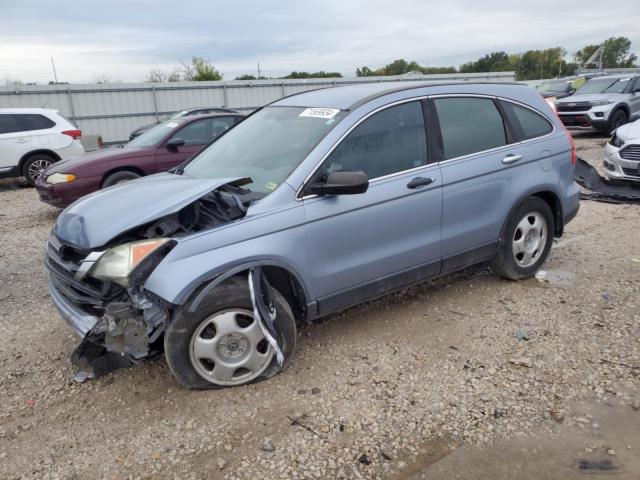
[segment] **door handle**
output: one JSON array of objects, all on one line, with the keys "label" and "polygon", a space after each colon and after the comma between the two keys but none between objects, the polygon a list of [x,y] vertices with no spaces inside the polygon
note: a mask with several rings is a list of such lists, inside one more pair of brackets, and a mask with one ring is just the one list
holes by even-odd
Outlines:
[{"label": "door handle", "polygon": [[28,141],[29,140],[22,138],[18,138],[20,139],[17,139],[16,143],[27,143]]},{"label": "door handle", "polygon": [[426,186],[434,182],[435,180],[434,178],[428,177],[417,177],[413,179],[407,184],[407,188],[412,189],[418,188],[418,187],[422,186]]},{"label": "door handle", "polygon": [[522,159],[523,157],[522,155],[512,154],[508,154],[502,159],[502,163],[508,165],[508,164],[512,164]]}]

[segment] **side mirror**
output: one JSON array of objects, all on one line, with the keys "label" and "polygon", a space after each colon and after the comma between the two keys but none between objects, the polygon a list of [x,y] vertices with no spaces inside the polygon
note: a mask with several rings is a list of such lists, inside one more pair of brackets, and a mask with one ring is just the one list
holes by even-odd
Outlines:
[{"label": "side mirror", "polygon": [[185,145],[185,143],[184,139],[180,138],[173,138],[166,143],[166,148],[171,151],[177,151],[179,147]]},{"label": "side mirror", "polygon": [[319,195],[344,195],[365,193],[368,189],[369,183],[367,176],[363,171],[346,172],[339,171],[329,173],[324,181],[316,183],[310,185],[309,190],[311,193]]}]

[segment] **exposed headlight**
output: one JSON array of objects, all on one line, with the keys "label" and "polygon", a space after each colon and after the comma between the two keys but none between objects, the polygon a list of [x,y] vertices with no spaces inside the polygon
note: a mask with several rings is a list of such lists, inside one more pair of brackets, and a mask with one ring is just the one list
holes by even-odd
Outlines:
[{"label": "exposed headlight", "polygon": [[589,102],[591,106],[599,106],[606,105],[614,103],[614,101],[612,100],[595,100]]},{"label": "exposed headlight", "polygon": [[171,240],[164,238],[161,239],[143,240],[116,246],[110,249],[103,254],[87,274],[93,277],[102,280],[112,281],[126,287],[129,283],[129,277],[139,264],[152,253]]},{"label": "exposed headlight", "polygon": [[614,146],[619,148],[623,146],[625,142],[617,136],[615,132],[614,132],[611,138],[609,143]]},{"label": "exposed headlight", "polygon": [[56,173],[50,175],[46,178],[46,182],[53,184],[69,183],[75,180],[76,176],[72,174]]}]

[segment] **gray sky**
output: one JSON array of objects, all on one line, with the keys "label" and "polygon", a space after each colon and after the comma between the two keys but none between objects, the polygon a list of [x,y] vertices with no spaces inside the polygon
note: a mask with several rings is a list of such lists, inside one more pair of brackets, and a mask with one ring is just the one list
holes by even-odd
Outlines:
[{"label": "gray sky", "polygon": [[274,0],[270,2],[249,0],[208,1],[202,0],[167,1],[163,0],[122,1],[0,0],[0,79],[7,77],[43,83],[53,79],[49,57],[54,57],[59,80],[77,83],[91,80],[96,75],[107,74],[117,81],[142,81],[149,70],[156,68],[170,71],[195,55],[207,58],[229,79],[244,73],[255,74],[258,60],[264,75],[277,76],[296,70],[314,71],[319,70],[337,71],[352,77],[356,68],[365,65],[375,68],[401,57],[431,66],[456,66],[495,50],[515,53],[531,49],[564,46],[571,55],[585,44],[598,43],[611,36],[626,36],[632,40],[632,51],[640,52],[640,0],[617,0],[613,3],[599,0],[319,0]]}]

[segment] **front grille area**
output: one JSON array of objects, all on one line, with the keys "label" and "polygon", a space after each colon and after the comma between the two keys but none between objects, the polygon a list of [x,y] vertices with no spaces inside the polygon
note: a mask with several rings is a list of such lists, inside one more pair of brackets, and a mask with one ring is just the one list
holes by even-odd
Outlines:
[{"label": "front grille area", "polygon": [[640,145],[636,144],[630,145],[625,147],[619,151],[620,157],[626,160],[639,161],[640,163]]},{"label": "front grille area", "polygon": [[588,116],[584,115],[559,115],[560,118],[564,125],[570,127],[591,127],[592,125],[590,120]]},{"label": "front grille area", "polygon": [[560,112],[579,112],[591,110],[591,106],[589,102],[572,102],[570,103],[561,103],[557,105],[557,110]]},{"label": "front grille area", "polygon": [[95,315],[102,315],[105,303],[120,293],[123,288],[110,282],[104,282],[87,277],[81,280],[76,278],[76,273],[83,261],[90,252],[79,249],[63,243],[52,233],[49,239],[47,250],[46,265],[49,271],[52,282],[59,292],[76,305],[88,313]]},{"label": "front grille area", "polygon": [[636,177],[640,178],[640,170],[631,168],[625,168],[623,167],[622,169],[625,175]]}]

